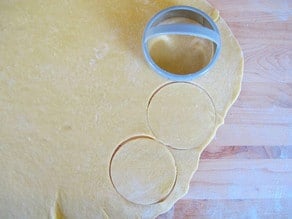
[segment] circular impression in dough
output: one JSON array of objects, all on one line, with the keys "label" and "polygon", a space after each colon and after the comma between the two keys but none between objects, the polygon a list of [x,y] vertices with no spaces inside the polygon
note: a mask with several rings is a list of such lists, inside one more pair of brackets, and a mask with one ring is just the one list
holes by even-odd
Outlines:
[{"label": "circular impression in dough", "polygon": [[153,133],[153,135],[166,145],[178,149],[188,149],[202,146],[206,144],[215,131],[216,117],[216,111],[212,99],[204,89],[195,84],[183,82],[181,83],[175,82],[173,83],[169,83],[158,89],[150,99],[148,107],[148,124]]},{"label": "circular impression in dough", "polygon": [[176,168],[174,159],[172,155],[165,145],[162,144],[149,137],[135,137],[123,142],[116,150],[112,158],[110,166],[110,176],[113,184],[117,192],[129,201],[137,204],[146,205],[157,203],[164,200],[172,190],[175,184],[176,178]]}]

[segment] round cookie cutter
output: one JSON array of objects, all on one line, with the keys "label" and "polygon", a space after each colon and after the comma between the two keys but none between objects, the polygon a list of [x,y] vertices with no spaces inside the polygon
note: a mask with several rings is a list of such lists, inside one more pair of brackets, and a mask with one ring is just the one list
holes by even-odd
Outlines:
[{"label": "round cookie cutter", "polygon": [[[218,59],[221,49],[221,39],[219,30],[217,26],[210,16],[209,16],[204,12],[196,8],[191,7],[187,6],[173,6],[165,9],[156,14],[148,23],[143,34],[142,45],[143,52],[146,60],[153,70],[162,76],[170,80],[177,81],[189,81],[199,77],[203,75],[211,69],[214,65]],[[198,37],[210,40],[214,46],[213,55],[208,64],[198,71],[192,73],[186,74],[178,74],[169,72],[165,70],[158,66],[151,56],[149,51],[148,44],[149,40],[162,35],[182,35]],[[182,23],[166,24],[161,24],[162,22],[172,18],[187,18],[193,20],[199,24]]]}]

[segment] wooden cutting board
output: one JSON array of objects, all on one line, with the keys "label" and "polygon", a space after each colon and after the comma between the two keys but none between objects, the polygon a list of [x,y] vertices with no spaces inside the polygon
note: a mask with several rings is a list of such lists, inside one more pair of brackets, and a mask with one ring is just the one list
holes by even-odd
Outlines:
[{"label": "wooden cutting board", "polygon": [[160,219],[179,218],[292,218],[292,0],[256,0],[252,1],[210,0],[209,2],[217,8],[241,44],[245,58],[245,68],[241,94],[238,100],[229,112],[224,125],[219,130],[215,139],[203,153],[198,170],[193,177],[188,194],[182,199],[167,213],[159,217]]}]

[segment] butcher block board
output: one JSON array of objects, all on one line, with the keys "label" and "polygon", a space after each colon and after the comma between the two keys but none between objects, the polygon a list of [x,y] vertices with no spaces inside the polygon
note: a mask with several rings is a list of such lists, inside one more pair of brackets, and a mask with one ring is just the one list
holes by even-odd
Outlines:
[{"label": "butcher block board", "polygon": [[225,125],[220,128],[215,139],[205,150],[201,158],[198,171],[193,176],[188,194],[179,201],[175,205],[169,212],[159,217],[159,219],[182,218],[292,218],[292,1],[288,0],[273,1],[269,0],[242,1],[222,0],[210,0],[209,2],[217,8],[239,41],[245,55],[245,69],[241,93],[239,99],[231,109],[225,121]]}]

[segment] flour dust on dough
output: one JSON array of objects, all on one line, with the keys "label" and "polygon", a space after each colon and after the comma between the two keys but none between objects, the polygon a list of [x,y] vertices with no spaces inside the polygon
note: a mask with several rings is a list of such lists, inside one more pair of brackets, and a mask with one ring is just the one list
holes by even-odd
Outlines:
[{"label": "flour dust on dough", "polygon": [[[200,154],[213,137],[217,129],[223,122],[227,112],[239,94],[243,70],[243,56],[237,41],[224,21],[216,10],[204,0],[194,0],[138,1],[122,0],[103,1],[99,0],[77,1],[54,0],[49,3],[39,0],[16,1],[1,0],[0,5],[0,179],[0,218],[53,218],[61,215],[67,218],[153,218],[171,208],[176,201],[186,194],[192,176],[198,166]],[[188,5],[199,8],[215,19],[222,37],[222,52],[216,65],[205,75],[187,84],[172,84],[151,70],[144,59],[141,47],[142,34],[147,21],[160,10],[173,5]],[[165,43],[164,39],[159,39],[155,47],[175,45]],[[197,110],[207,123],[200,127],[201,119],[195,114]],[[189,132],[176,132],[178,127],[174,125],[173,121]],[[145,139],[130,139],[134,136],[149,136]],[[163,115],[164,110],[169,110],[169,115]],[[207,60],[209,55],[197,59]],[[164,104],[172,109],[163,109]],[[181,116],[181,120],[170,116]],[[185,121],[188,116],[192,124]],[[169,98],[170,93],[174,99]]]}]

